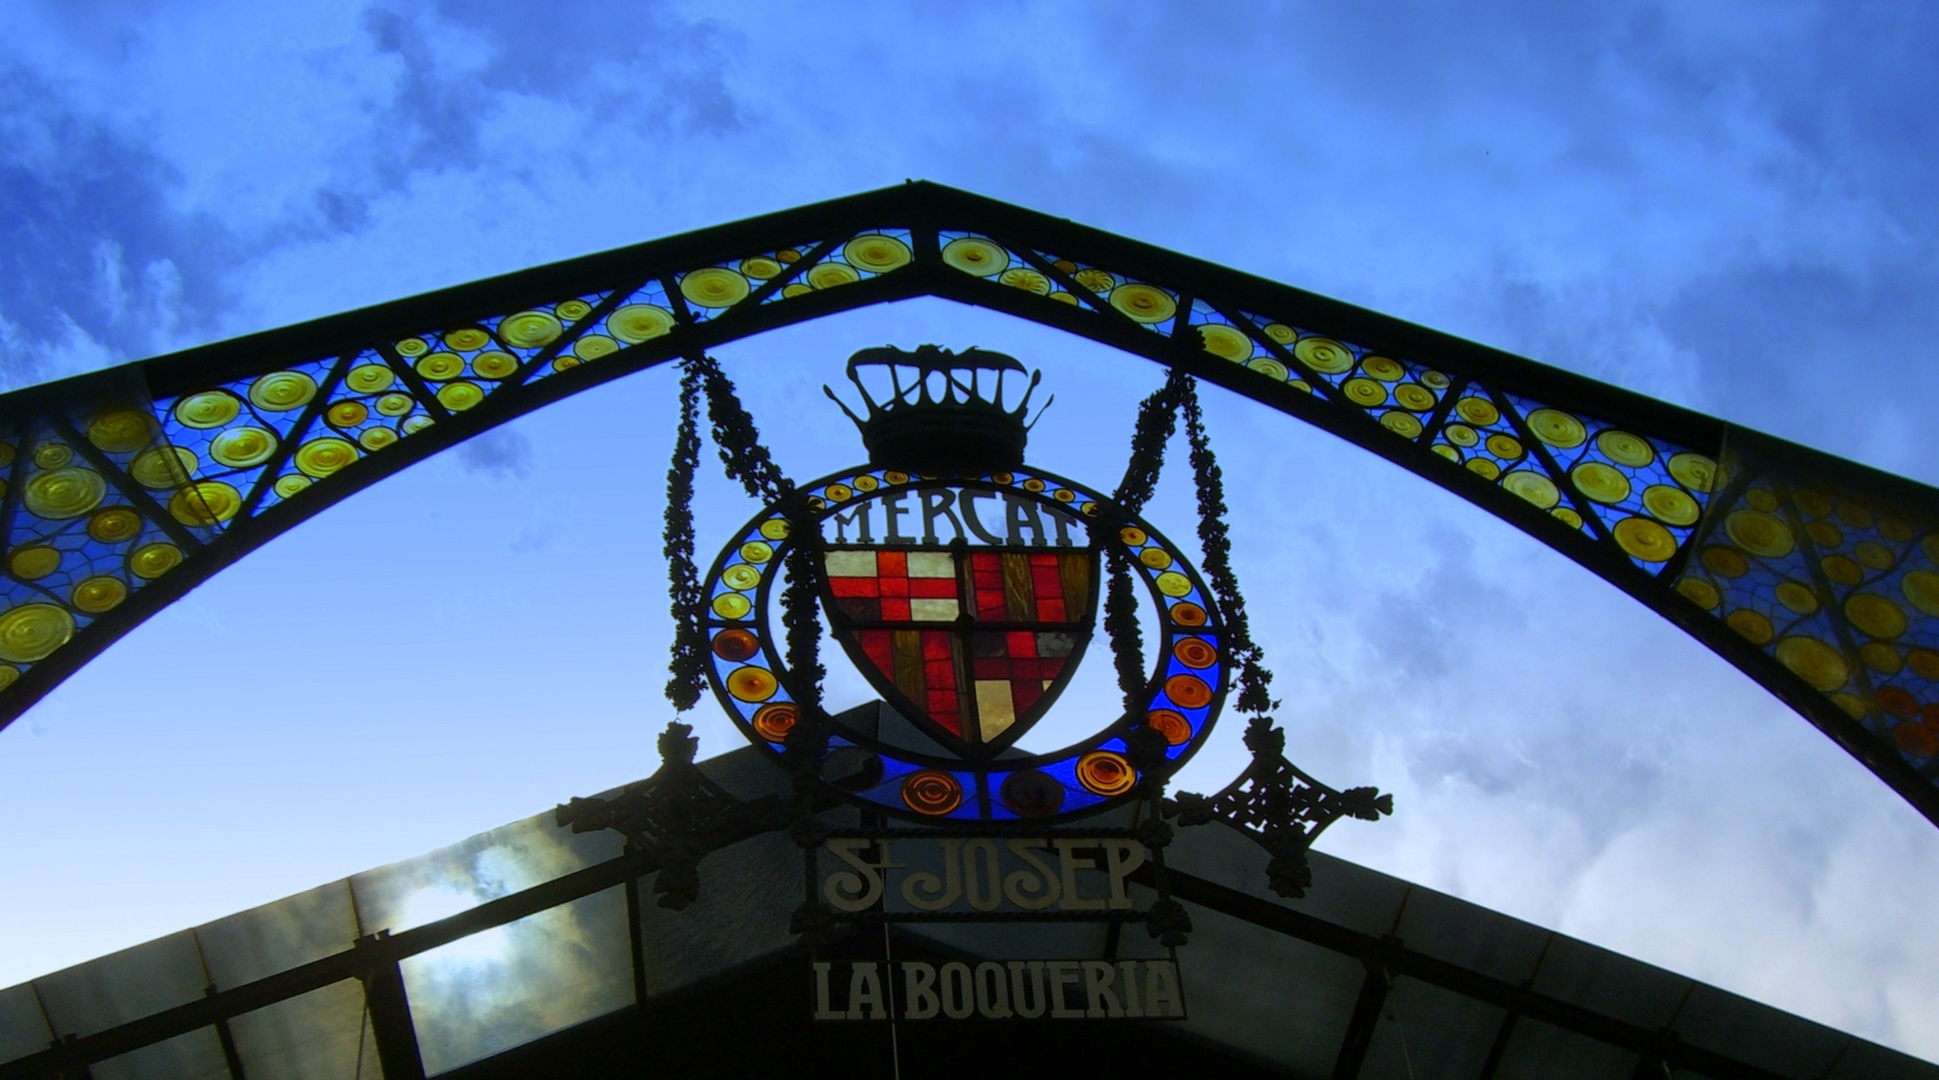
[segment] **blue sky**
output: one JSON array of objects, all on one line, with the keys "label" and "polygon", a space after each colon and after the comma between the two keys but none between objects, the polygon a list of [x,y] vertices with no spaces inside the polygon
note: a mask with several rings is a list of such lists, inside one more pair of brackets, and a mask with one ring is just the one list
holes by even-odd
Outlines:
[{"label": "blue sky", "polygon": [[[0,382],[10,388],[624,244],[922,176],[1385,311],[1934,484],[1939,483],[1935,389],[1939,17],[1920,4],[1354,5],[801,5],[103,3],[11,5],[0,17]],[[432,847],[651,772],[667,631],[657,536],[672,378],[654,371],[555,406],[351,499],[250,557],[134,633],[0,736],[0,986]],[[1939,1056],[1939,947],[1922,930],[1939,875],[1934,829],[1796,715],[1677,631],[1556,555],[1442,491],[1277,414],[1208,390],[1212,434],[1234,479],[1235,556],[1281,688],[1293,756],[1322,778],[1396,791],[1397,817],[1328,833],[1326,849],[1929,1057]],[[818,394],[854,348],[884,343],[1000,347],[1042,368],[1059,401],[1031,453],[1038,465],[1105,487],[1117,480],[1136,400],[1162,380],[1153,366],[984,312],[923,300],[738,342],[719,353],[793,476],[816,476],[862,457],[851,428]],[[711,551],[752,508],[716,475],[702,489],[701,547]],[[1189,494],[1174,473],[1148,516],[1179,539],[1191,533]],[[1183,784],[1214,788],[1242,759],[1231,729]],[[739,736],[702,706],[703,750],[737,747]]]}]

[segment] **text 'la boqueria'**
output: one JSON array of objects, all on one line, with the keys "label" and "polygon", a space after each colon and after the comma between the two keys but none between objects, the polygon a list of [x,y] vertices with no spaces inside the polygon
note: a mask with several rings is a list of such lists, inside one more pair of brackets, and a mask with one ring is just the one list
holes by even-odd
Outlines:
[{"label": "text 'la boqueria'", "polygon": [[[1186,1019],[1177,967],[1171,960],[1145,960],[1034,960],[932,963],[908,961],[885,965],[872,961],[814,963],[815,1020],[1118,1019]],[[894,993],[899,980],[902,994]]]}]

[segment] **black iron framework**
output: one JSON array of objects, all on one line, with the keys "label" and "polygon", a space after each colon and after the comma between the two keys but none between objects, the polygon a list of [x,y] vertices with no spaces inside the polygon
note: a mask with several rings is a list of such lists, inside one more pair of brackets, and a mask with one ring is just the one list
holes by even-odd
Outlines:
[{"label": "black iron framework", "polygon": [[928,183],[913,183],[523,272],[0,396],[6,608],[0,615],[0,718],[11,720],[115,639],[242,555],[350,494],[470,437],[571,394],[748,335],[866,305],[927,295],[983,306],[1072,332],[1204,379],[1320,427],[1443,486],[1540,539],[1670,619],[1785,700],[1936,822],[1939,818],[1939,494],[1924,486],[1449,336],[1092,229]]}]

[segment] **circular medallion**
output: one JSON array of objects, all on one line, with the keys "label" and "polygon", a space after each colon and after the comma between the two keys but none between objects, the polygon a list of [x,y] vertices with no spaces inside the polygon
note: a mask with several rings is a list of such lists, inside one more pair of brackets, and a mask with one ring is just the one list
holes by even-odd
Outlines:
[{"label": "circular medallion", "polygon": [[[1181,550],[1108,496],[1061,477],[1031,469],[960,477],[914,477],[892,470],[863,468],[840,471],[798,489],[820,534],[820,602],[835,639],[876,694],[873,700],[826,702],[826,713],[809,710],[785,660],[786,640],[777,612],[786,577],[769,569],[786,560],[798,533],[778,507],[764,510],[728,540],[703,583],[708,673],[717,698],[751,741],[772,754],[816,753],[812,772],[844,797],[900,817],[1004,821],[1064,820],[1095,813],[1137,797],[1140,776],[1127,735],[1142,726],[1162,736],[1163,763],[1147,766],[1169,775],[1203,744],[1223,703],[1233,665],[1216,602]],[[1130,711],[1088,699],[1057,700],[1097,633],[1106,544],[1119,550],[1154,607],[1162,637],[1142,701]],[[1022,740],[1053,707],[1095,712],[1094,733],[1060,749],[1039,749]],[[789,746],[788,736],[812,716],[828,737],[810,749]]]}]

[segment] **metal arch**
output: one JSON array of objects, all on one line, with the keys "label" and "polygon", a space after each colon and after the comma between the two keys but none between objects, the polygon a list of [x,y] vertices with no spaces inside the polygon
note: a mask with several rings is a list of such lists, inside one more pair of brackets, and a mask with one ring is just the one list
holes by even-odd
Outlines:
[{"label": "metal arch", "polygon": [[[1787,702],[1939,824],[1939,598],[1920,590],[1939,582],[1939,491],[1421,327],[1109,234],[937,185],[912,183],[517,273],[0,396],[0,435],[14,451],[0,514],[6,540],[0,616],[0,726],[9,722],[118,637],[237,558],[339,500],[437,452],[573,393],[743,336],[872,304],[927,295],[1000,310],[1173,366],[1325,429],[1454,492],[1557,549],[1689,632]],[[272,435],[267,459],[222,467],[169,410],[209,390],[233,393],[242,419]],[[133,537],[88,532],[104,508],[125,507],[142,521]],[[379,423],[369,372],[382,370],[401,413]],[[1673,454],[1712,464],[1715,483],[1663,471]],[[280,490],[322,438],[336,464],[311,455],[307,487]],[[439,334],[470,326],[488,340],[467,352]],[[424,368],[431,351],[456,359],[456,375]],[[483,353],[498,352],[511,371],[487,377]],[[1667,504],[1650,509],[1636,489],[1651,481]],[[295,371],[279,399],[266,376]],[[130,437],[131,412],[151,426]]]}]

